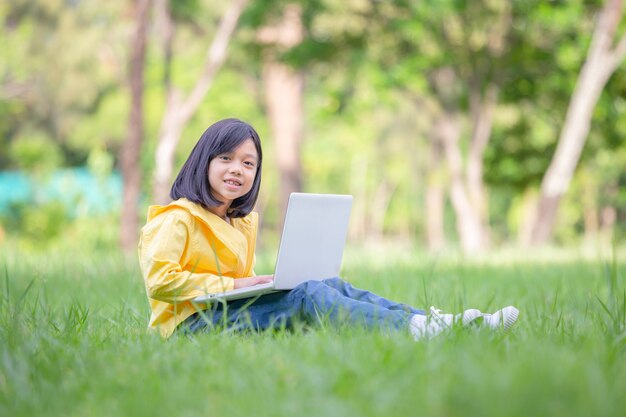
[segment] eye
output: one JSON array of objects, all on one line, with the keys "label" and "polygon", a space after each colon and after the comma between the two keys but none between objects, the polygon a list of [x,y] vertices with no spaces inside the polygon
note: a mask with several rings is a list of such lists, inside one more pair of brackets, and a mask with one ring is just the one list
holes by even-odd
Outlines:
[{"label": "eye", "polygon": [[227,155],[220,155],[217,157],[219,160],[226,161],[230,160],[230,157]]},{"label": "eye", "polygon": [[244,164],[245,165],[248,167],[252,168],[256,166],[257,165],[253,162],[249,161],[245,161]]}]

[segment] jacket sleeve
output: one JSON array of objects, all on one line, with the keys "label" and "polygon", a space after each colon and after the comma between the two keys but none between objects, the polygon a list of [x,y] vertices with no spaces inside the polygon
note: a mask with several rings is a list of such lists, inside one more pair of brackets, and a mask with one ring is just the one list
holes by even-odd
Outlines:
[{"label": "jacket sleeve", "polygon": [[184,271],[180,263],[183,254],[192,243],[190,239],[190,225],[179,216],[174,213],[166,213],[143,228],[139,248],[140,264],[146,287],[148,297],[157,300],[170,303],[188,301],[203,294],[227,291],[234,289],[234,279],[229,277],[215,275],[207,273],[196,273],[192,271]]}]

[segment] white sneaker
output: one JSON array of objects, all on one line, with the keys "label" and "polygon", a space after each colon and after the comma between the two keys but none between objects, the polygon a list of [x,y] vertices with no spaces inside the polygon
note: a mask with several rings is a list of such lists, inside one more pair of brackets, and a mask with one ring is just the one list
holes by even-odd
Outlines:
[{"label": "white sneaker", "polygon": [[409,329],[415,340],[425,339],[429,339],[436,336],[442,332],[453,327],[456,323],[464,326],[468,326],[475,320],[483,316],[479,310],[473,309],[466,310],[462,313],[457,315],[440,313],[442,311],[431,306],[430,309],[430,315],[421,315],[417,314],[412,316],[409,325]]},{"label": "white sneaker", "polygon": [[508,306],[499,310],[492,314],[482,314],[483,320],[482,326],[490,328],[495,330],[500,329],[507,330],[517,321],[519,314],[519,310],[512,306]]}]

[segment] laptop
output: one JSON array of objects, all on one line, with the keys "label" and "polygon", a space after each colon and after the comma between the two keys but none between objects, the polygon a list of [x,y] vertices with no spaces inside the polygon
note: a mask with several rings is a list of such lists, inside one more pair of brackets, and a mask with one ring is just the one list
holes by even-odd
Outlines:
[{"label": "laptop", "polygon": [[352,195],[311,194],[307,193],[291,193],[289,200],[276,262],[273,282],[219,293],[206,294],[193,299],[194,303],[209,303],[215,300],[233,300],[257,296],[281,290],[289,290],[308,280],[320,280],[339,276],[343,253],[346,240],[352,201]]}]

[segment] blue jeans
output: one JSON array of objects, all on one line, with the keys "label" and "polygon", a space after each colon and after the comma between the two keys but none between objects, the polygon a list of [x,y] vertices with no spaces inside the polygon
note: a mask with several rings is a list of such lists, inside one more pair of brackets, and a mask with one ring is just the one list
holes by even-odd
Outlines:
[{"label": "blue jeans", "polygon": [[262,330],[284,328],[291,328],[298,321],[310,324],[316,324],[324,320],[333,325],[352,325],[372,329],[398,329],[407,327],[410,317],[415,314],[425,314],[423,310],[419,310],[405,304],[396,303],[364,290],[355,288],[348,283],[338,278],[332,278],[321,281],[308,281],[299,285],[292,290],[273,293],[254,298],[249,298],[232,301],[226,304],[217,302],[201,313],[196,313],[187,319],[180,325],[178,330],[192,333],[208,330],[216,326],[222,326],[234,330]]}]

